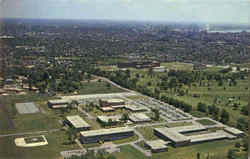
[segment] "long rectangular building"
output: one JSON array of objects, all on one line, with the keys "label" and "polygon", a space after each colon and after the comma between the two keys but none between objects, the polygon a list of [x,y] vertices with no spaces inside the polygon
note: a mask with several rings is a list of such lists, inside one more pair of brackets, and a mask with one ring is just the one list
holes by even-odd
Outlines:
[{"label": "long rectangular building", "polygon": [[48,106],[51,108],[62,108],[65,107],[63,108],[67,107],[67,105],[71,102],[68,100],[61,99],[57,99],[55,100],[49,100],[48,102]]},{"label": "long rectangular building", "polygon": [[78,130],[88,130],[90,127],[90,125],[86,122],[79,116],[77,115],[73,115],[75,116],[67,116],[66,119],[67,119],[66,122],[71,126]]},{"label": "long rectangular building", "polygon": [[108,141],[117,140],[125,138],[127,138],[134,135],[134,129],[126,127],[120,127],[120,128],[102,129],[96,130],[84,131],[80,132],[80,136],[81,142],[85,144],[90,143],[96,143],[100,141]]},{"label": "long rectangular building", "polygon": [[223,129],[225,130],[224,131],[228,132],[229,133],[238,137],[244,135],[244,132],[232,127],[227,127]]},{"label": "long rectangular building", "polygon": [[121,99],[102,99],[98,102],[100,102],[100,106],[103,107],[112,106],[125,105],[125,101]]},{"label": "long rectangular building", "polygon": [[188,133],[200,131],[206,130],[206,128],[205,127],[201,125],[196,124],[194,125],[186,126],[182,126],[170,128],[168,129],[181,133]]},{"label": "long rectangular building", "polygon": [[191,139],[191,143],[198,143],[207,141],[211,141],[224,139],[228,138],[226,134],[225,135],[224,131],[216,131],[216,132],[204,134],[202,134],[190,136],[188,137]]},{"label": "long rectangular building", "polygon": [[182,146],[187,144],[191,142],[190,141],[189,137],[186,136],[168,128],[162,127],[164,128],[154,128],[154,134],[159,137],[163,139],[164,140],[169,140],[173,143],[175,147]]}]

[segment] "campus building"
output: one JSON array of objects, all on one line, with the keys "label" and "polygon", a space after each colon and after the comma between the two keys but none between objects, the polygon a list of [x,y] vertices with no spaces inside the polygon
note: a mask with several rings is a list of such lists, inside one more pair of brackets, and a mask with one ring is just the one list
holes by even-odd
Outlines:
[{"label": "campus building", "polygon": [[101,123],[107,123],[111,121],[114,122],[121,122],[121,120],[119,120],[123,117],[120,115],[115,115],[111,116],[99,116],[97,117],[97,121],[99,121]]},{"label": "campus building", "polygon": [[94,143],[96,143],[100,141],[104,142],[105,141],[110,141],[122,139],[130,137],[134,135],[134,130],[132,128],[124,127],[118,127],[120,128],[102,129],[96,130],[84,131],[80,132],[80,139],[83,144]]},{"label": "campus building", "polygon": [[171,141],[175,147],[182,146],[186,145],[190,143],[190,141],[189,137],[186,136],[175,131],[168,128],[162,127],[164,128],[154,128],[154,134],[160,138],[166,141]]},{"label": "campus building", "polygon": [[114,106],[125,105],[125,101],[121,99],[100,99],[99,103],[100,101],[100,106],[103,107],[109,107]]},{"label": "campus building", "polygon": [[154,153],[167,151],[168,149],[168,148],[167,144],[170,143],[163,140],[158,139],[160,140],[146,141],[145,143],[145,147],[149,148],[151,151],[152,152]]},{"label": "campus building", "polygon": [[88,130],[90,129],[90,125],[79,116],[77,115],[73,115],[75,116],[67,116],[65,122],[70,126],[80,131],[81,130]]},{"label": "campus building", "polygon": [[224,128],[224,131],[235,136],[239,137],[244,135],[244,132],[232,127],[228,127]]},{"label": "campus building", "polygon": [[126,109],[133,112],[138,112],[147,111],[148,109],[144,106],[133,105],[127,104],[129,105],[125,105],[125,109]]},{"label": "campus building", "polygon": [[67,107],[67,105],[71,102],[68,100],[59,99],[57,100],[49,100],[48,102],[48,106],[51,108],[55,108],[53,109],[59,108],[63,108]]},{"label": "campus building", "polygon": [[152,121],[151,120],[150,116],[149,118],[145,113],[132,113],[134,114],[130,114],[129,117],[130,120],[135,123],[148,122]]}]

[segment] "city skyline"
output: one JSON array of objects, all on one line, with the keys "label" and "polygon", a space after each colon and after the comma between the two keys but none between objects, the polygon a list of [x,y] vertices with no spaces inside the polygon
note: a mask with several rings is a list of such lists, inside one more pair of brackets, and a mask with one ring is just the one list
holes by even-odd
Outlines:
[{"label": "city skyline", "polygon": [[119,20],[154,21],[190,22],[226,23],[245,24],[249,24],[250,20],[250,14],[248,10],[250,9],[250,1],[248,0],[206,0],[202,1],[198,0],[158,0],[157,2],[150,0],[109,0],[108,2],[103,0],[46,0],[42,1],[24,0],[18,2],[13,0],[0,0],[1,10],[0,18],[21,18],[44,19],[102,19]]}]

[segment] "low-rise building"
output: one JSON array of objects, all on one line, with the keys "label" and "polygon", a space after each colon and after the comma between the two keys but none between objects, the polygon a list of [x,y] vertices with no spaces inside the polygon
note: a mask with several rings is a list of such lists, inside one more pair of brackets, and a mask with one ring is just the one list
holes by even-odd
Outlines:
[{"label": "low-rise building", "polygon": [[120,122],[121,116],[122,115],[115,115],[113,116],[98,116],[97,119],[98,121],[107,123],[107,122],[111,121],[116,122]]},{"label": "low-rise building", "polygon": [[149,148],[151,151],[152,152],[154,153],[167,151],[168,150],[168,146],[167,145],[169,142],[164,141],[159,139],[160,140],[147,141],[145,142],[145,146]]},{"label": "low-rise building", "polygon": [[114,108],[110,107],[99,107],[101,111],[102,110],[104,112],[111,112],[115,110]]},{"label": "low-rise building", "polygon": [[133,112],[138,112],[147,111],[147,108],[143,106],[129,105],[125,105],[125,108]]},{"label": "low-rise building", "polygon": [[244,132],[232,127],[227,127],[223,129],[225,130],[223,131],[225,131],[233,135],[238,137],[244,135]]},{"label": "low-rise building", "polygon": [[189,137],[186,136],[168,128],[162,127],[164,128],[154,128],[154,134],[160,138],[166,141],[170,141],[169,140],[173,143],[173,146],[178,147],[178,146],[182,146],[186,145],[190,143],[190,141]]},{"label": "low-rise building", "polygon": [[124,127],[118,127],[120,128],[102,129],[96,130],[84,131],[80,132],[80,139],[83,144],[94,143],[96,143],[100,141],[104,142],[105,141],[109,141],[122,139],[130,137],[134,135],[134,130],[132,128]]},{"label": "low-rise building", "polygon": [[63,108],[67,107],[67,105],[71,102],[68,100],[59,99],[55,100],[49,100],[48,102],[48,106],[51,108]]},{"label": "low-rise building", "polygon": [[102,107],[117,106],[121,105],[125,105],[125,101],[121,99],[102,99],[98,102],[100,102],[100,106]]},{"label": "low-rise building", "polygon": [[195,135],[189,136],[190,142],[193,143],[199,143],[208,141],[212,141],[224,139],[228,138],[224,131],[218,131],[210,133]]},{"label": "low-rise building", "polygon": [[86,130],[90,129],[90,125],[79,116],[77,115],[73,115],[75,116],[68,116],[67,115],[66,120],[65,122],[72,127],[73,127],[78,130]]},{"label": "low-rise building", "polygon": [[199,124],[193,124],[195,125],[186,126],[182,126],[170,128],[168,129],[175,131],[179,133],[184,133],[182,134],[186,133],[189,133],[201,131],[207,130],[207,128]]},{"label": "low-rise building", "polygon": [[150,116],[149,118],[145,113],[134,113],[129,115],[129,119],[133,122],[137,123],[144,122],[150,122],[151,120]]}]

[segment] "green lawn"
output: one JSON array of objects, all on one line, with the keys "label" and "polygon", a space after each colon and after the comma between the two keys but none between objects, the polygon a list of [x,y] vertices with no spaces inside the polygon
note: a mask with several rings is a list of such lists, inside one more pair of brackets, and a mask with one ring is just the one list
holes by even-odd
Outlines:
[{"label": "green lawn", "polygon": [[[56,110],[48,108],[47,101],[47,100],[52,99],[51,98],[44,96],[43,96],[36,94],[26,94],[28,95],[18,96],[7,96],[5,97],[6,98],[0,97],[0,104],[4,104],[5,108],[6,108],[8,113],[4,113],[2,109],[0,109],[0,134],[28,132],[37,131],[41,131],[53,129],[61,128],[60,122],[58,121],[63,119],[63,116],[74,115],[79,115],[83,117],[84,119],[84,116],[74,109],[69,112],[65,112],[62,117],[60,110]],[[41,110],[39,113],[31,114],[20,114],[18,113],[14,115],[12,110],[16,109],[13,105],[13,104],[18,103],[22,103],[25,102],[34,102],[37,107]],[[13,127],[12,129],[8,123],[8,118],[5,116],[8,115],[14,124],[14,129]]]},{"label": "green lawn", "polygon": [[[59,127],[58,122],[54,116],[50,116],[46,114],[43,114],[42,112],[34,114],[18,114],[15,107],[15,103],[33,102],[37,102],[41,100],[43,100],[54,99],[44,95],[38,95],[40,94],[30,92],[26,95],[12,95],[3,97],[2,95],[0,98],[0,105],[5,107],[6,111],[3,111],[3,109],[0,109],[0,134],[9,133],[13,133],[31,131],[37,130],[36,131],[42,130],[46,130]],[[13,122],[14,126],[14,128],[9,126],[8,117]]]},{"label": "green lawn", "polygon": [[202,120],[197,120],[195,121],[205,126],[216,125],[216,123],[210,120],[206,119],[200,119]]},{"label": "green lawn", "polygon": [[45,134],[45,136],[48,142],[48,145],[39,147],[28,148],[16,147],[15,143],[14,142],[15,137],[8,137],[0,138],[0,159],[35,159],[33,158],[40,159],[56,159],[60,158],[60,152],[68,150],[79,149],[78,145],[76,144],[68,144],[67,136],[66,136],[65,132],[61,131],[62,132],[57,132],[53,133]]},{"label": "green lawn", "polygon": [[[247,116],[242,115],[240,109],[241,111],[241,107],[248,104],[249,92],[249,91],[245,89],[248,85],[248,80],[237,80],[238,85],[230,87],[226,85],[226,90],[224,90],[224,87],[218,87],[217,83],[213,82],[211,82],[211,87],[210,85],[211,90],[208,90],[208,86],[199,86],[195,87],[193,86],[190,88],[185,88],[189,90],[189,94],[184,96],[173,96],[173,93],[166,91],[162,93],[172,97],[190,104],[194,107],[195,109],[199,102],[201,102],[211,106],[215,98],[217,98],[217,102],[216,104],[219,108],[224,109],[226,109],[230,114],[230,119],[229,124],[232,125],[236,125],[237,120],[241,117],[246,118],[247,120]],[[236,102],[236,103],[240,102],[240,104],[237,110],[234,110],[233,106],[229,104],[229,98],[231,98],[232,97],[236,97],[235,101],[230,103],[232,103]],[[208,116],[208,115],[197,112],[192,112],[192,114],[198,117],[203,116]],[[192,94],[198,94],[201,96],[199,97],[193,97]]]},{"label": "green lawn", "polygon": [[136,128],[137,131],[142,134],[143,137],[147,140],[154,140],[158,139],[158,137],[154,135],[153,128],[151,127],[139,127],[141,128]]},{"label": "green lawn", "polygon": [[182,70],[192,71],[193,69],[193,64],[186,63],[174,62],[170,62],[168,63],[161,63],[161,66],[165,66],[167,69]]},{"label": "green lawn", "polygon": [[[196,156],[199,151],[201,155],[201,159],[205,159],[209,152],[210,158],[217,157],[216,159],[226,159],[227,157],[227,153],[229,149],[234,147],[234,144],[238,141],[234,140],[223,140],[221,141],[207,142],[205,143],[187,146],[183,147],[175,148],[169,147],[169,149],[167,152],[155,153],[154,152],[153,156],[148,158],[149,159],[196,159]],[[122,146],[121,148],[121,152],[119,153],[115,153],[115,156],[119,159],[143,159],[147,158],[142,153],[131,146]],[[247,152],[243,152],[241,154],[242,157]]]},{"label": "green lawn", "polygon": [[183,122],[169,123],[167,123],[167,127],[171,127],[170,128],[174,127],[185,126],[189,126],[194,124],[191,122],[187,122],[185,121]]},{"label": "green lawn", "polygon": [[143,153],[142,153],[136,149],[129,145],[125,145],[127,146],[121,146],[120,149],[121,147],[121,152],[117,153],[119,152],[114,153],[114,156],[118,157],[116,158],[119,159],[144,159],[146,158]]},{"label": "green lawn", "polygon": [[106,82],[84,82],[86,83],[82,83],[82,86],[80,90],[78,90],[78,94],[94,94],[111,93],[116,93],[125,92],[125,91],[120,89],[120,88],[115,87],[112,85],[109,86],[111,87],[108,87]]},{"label": "green lawn", "polygon": [[227,157],[227,151],[231,148],[233,148],[236,141],[234,140],[224,140],[220,141],[209,142],[193,145],[177,148],[171,148],[170,146],[168,152],[165,152],[153,155],[152,159],[165,159],[167,155],[169,157],[166,159],[196,159],[196,156],[199,151],[201,154],[201,159],[206,159],[206,155],[209,153],[210,157],[214,156],[219,157],[221,158],[219,159],[226,159]]},{"label": "green lawn", "polygon": [[138,140],[138,136],[136,135],[132,136],[131,137],[119,140],[117,140],[111,141],[115,144],[121,144],[131,142]]}]

